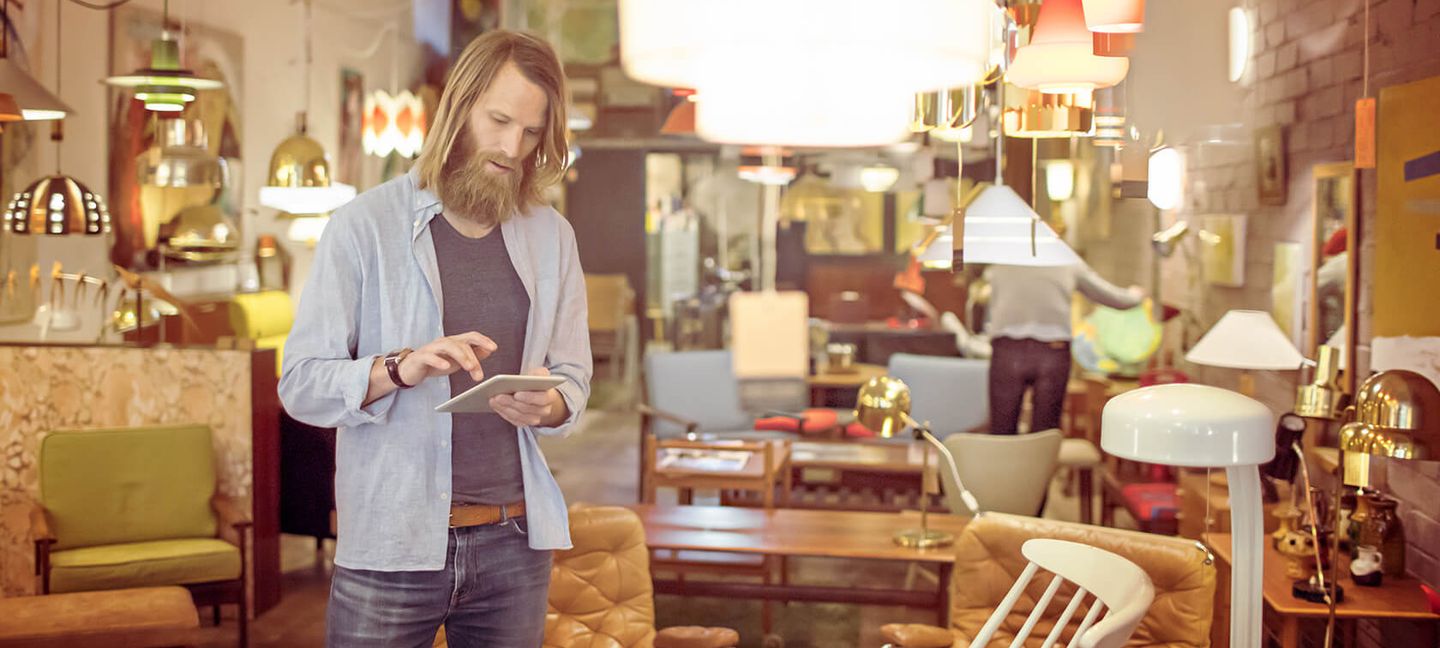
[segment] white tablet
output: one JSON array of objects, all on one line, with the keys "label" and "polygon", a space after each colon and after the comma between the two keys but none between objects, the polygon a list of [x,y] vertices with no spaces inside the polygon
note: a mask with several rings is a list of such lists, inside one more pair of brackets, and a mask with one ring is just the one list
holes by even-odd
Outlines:
[{"label": "white tablet", "polygon": [[523,391],[543,391],[556,387],[564,383],[567,378],[560,376],[511,375],[495,375],[436,407],[434,411],[454,413],[484,413],[493,411],[489,404],[490,397],[502,394],[511,394]]}]

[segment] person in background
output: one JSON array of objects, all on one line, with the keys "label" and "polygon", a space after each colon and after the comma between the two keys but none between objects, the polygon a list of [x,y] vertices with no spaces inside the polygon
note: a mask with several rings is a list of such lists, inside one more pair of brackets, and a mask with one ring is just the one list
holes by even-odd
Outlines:
[{"label": "person in background", "polygon": [[1072,296],[1077,290],[1092,301],[1116,309],[1134,308],[1144,300],[1144,293],[1137,285],[1124,289],[1111,285],[1084,263],[1072,266],[1042,267],[991,265],[983,274],[991,289],[987,332],[991,349],[988,381],[990,404],[990,431],[994,434],[1017,434],[1025,392],[1032,391],[1032,413],[1030,429],[1035,431],[1059,428],[1071,368]]},{"label": "person in background", "polygon": [[[335,212],[322,236],[286,347],[279,393],[292,417],[315,426],[338,427],[335,486],[339,530],[326,626],[327,646],[429,647],[443,624],[450,646],[538,647],[542,639],[553,550],[571,548],[566,504],[536,441],[537,435],[565,435],[573,430],[589,396],[592,370],[587,325],[586,292],[573,230],[564,218],[542,201],[543,191],[563,178],[567,161],[565,77],[552,47],[531,35],[495,29],[470,42],[452,67],[424,148],[413,171],[366,192]],[[492,374],[560,375],[566,380],[554,389],[492,396],[492,413],[440,413],[434,408]]]}]

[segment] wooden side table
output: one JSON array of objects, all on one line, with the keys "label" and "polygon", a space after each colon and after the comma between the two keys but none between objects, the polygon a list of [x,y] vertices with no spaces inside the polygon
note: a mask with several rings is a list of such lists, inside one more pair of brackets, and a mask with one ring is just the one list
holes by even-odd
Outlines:
[{"label": "wooden side table", "polygon": [[854,407],[857,390],[874,377],[887,375],[886,366],[862,363],[855,363],[849,372],[830,372],[822,368],[814,374],[807,377],[806,381],[809,388],[811,405],[817,407]]},{"label": "wooden side table", "polygon": [[[1440,621],[1440,616],[1431,612],[1416,579],[1386,577],[1381,587],[1366,587],[1355,585],[1348,577],[1348,560],[1343,556],[1339,571],[1341,585],[1344,589],[1344,602],[1337,606],[1337,635],[1346,624],[1352,626],[1357,619]],[[1263,566],[1264,632],[1275,637],[1281,648],[1298,648],[1301,621],[1325,623],[1327,606],[1295,598],[1291,592],[1293,580],[1285,576],[1285,559],[1273,549],[1267,538],[1264,547]],[[1231,535],[1206,533],[1204,540],[1217,558],[1217,577],[1215,615],[1212,627],[1212,647],[1229,648],[1229,628],[1231,565]],[[1337,637],[1336,645],[1348,645]]]}]

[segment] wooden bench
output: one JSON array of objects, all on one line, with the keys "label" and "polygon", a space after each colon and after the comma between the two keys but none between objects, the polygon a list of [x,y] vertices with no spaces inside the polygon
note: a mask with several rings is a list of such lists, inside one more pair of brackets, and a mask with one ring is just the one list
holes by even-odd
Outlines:
[{"label": "wooden bench", "polygon": [[162,648],[193,645],[199,624],[198,613],[190,594],[183,586],[156,587],[0,598],[0,648],[57,648],[75,646],[105,646],[109,648]]}]

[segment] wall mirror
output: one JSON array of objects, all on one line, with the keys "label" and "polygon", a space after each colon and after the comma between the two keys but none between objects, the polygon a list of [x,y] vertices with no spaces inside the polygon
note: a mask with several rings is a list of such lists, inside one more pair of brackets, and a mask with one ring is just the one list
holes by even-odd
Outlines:
[{"label": "wall mirror", "polygon": [[1354,288],[1349,285],[1351,254],[1354,242],[1354,194],[1352,164],[1348,162],[1318,164],[1313,168],[1314,186],[1313,202],[1314,226],[1310,279],[1307,348],[1307,355],[1313,358],[1319,345],[1331,342],[1332,346],[1344,347],[1344,334],[1342,329],[1347,323],[1347,302]]}]

